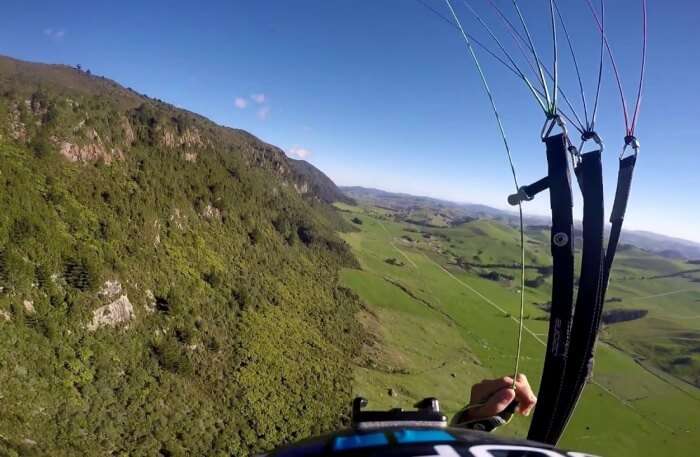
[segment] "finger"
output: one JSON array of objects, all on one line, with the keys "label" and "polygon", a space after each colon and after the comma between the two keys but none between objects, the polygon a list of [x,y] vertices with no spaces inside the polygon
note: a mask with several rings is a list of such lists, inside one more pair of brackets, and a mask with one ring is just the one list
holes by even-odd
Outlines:
[{"label": "finger", "polygon": [[525,375],[520,373],[516,378],[516,399],[518,402],[517,412],[526,416],[530,414],[536,403],[537,399],[533,392]]},{"label": "finger", "polygon": [[478,403],[487,401],[492,395],[498,391],[507,387],[512,387],[513,383],[513,378],[506,376],[501,378],[484,380],[479,383],[474,385],[471,390],[471,394],[470,403]]},{"label": "finger", "polygon": [[531,390],[529,383],[529,381],[524,373],[518,373],[515,379],[515,383],[517,387],[524,388],[528,388],[526,389]]},{"label": "finger", "polygon": [[475,415],[481,417],[489,417],[497,415],[507,408],[508,405],[514,400],[516,395],[514,390],[509,387],[506,387],[493,394],[485,403],[482,407],[475,411]]}]

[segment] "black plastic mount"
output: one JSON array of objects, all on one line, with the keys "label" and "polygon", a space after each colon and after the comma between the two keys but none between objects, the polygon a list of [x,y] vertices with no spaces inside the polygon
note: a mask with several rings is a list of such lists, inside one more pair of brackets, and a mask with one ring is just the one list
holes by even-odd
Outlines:
[{"label": "black plastic mount", "polygon": [[549,176],[547,176],[532,184],[520,187],[517,193],[508,196],[508,203],[512,206],[516,206],[520,204],[524,201],[531,201],[536,195],[544,190],[549,188]]},{"label": "black plastic mount", "polygon": [[447,424],[447,417],[439,410],[439,403],[437,399],[430,397],[422,400],[415,404],[416,410],[405,411],[401,408],[396,408],[388,410],[380,410],[368,411],[363,409],[369,403],[366,399],[361,397],[357,397],[353,400],[352,409],[352,419],[353,427],[360,429],[394,426],[416,426],[445,427]]}]

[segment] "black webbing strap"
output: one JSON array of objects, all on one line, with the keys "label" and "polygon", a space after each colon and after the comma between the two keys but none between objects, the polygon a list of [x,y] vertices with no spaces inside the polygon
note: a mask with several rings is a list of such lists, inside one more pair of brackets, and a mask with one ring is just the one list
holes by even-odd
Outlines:
[{"label": "black webbing strap", "polygon": [[[572,331],[572,343],[570,347],[571,354],[567,368],[567,375],[578,364],[578,370],[570,380],[571,391],[569,396],[566,392],[561,398],[563,410],[554,417],[554,424],[562,429],[553,429],[552,434],[554,444],[563,432],[574,411],[578,400],[587,381],[591,377],[594,361],[594,349],[598,333],[612,266],[618,245],[630,192],[634,169],[636,162],[636,154],[620,160],[616,192],[610,220],[612,224],[608,242],[607,251],[603,259],[598,305],[593,313],[581,314],[586,309],[579,306],[581,302],[577,300],[576,314]],[[590,330],[585,333],[586,338],[584,347],[578,348],[577,344],[580,340],[582,333],[577,333],[579,319],[589,319]],[[584,223],[590,215],[584,210]],[[596,212],[596,222],[599,218],[602,225],[602,217]],[[582,179],[582,184],[590,183],[590,179]],[[584,257],[583,261],[585,264],[585,248],[586,240],[584,239]],[[602,182],[600,186],[601,191],[600,198],[602,204]],[[577,357],[580,349],[583,356]],[[583,288],[583,275],[580,287]],[[566,401],[567,395],[569,398],[568,407]],[[586,233],[586,227],[584,227],[584,237]]]},{"label": "black webbing strap", "polygon": [[538,405],[535,411],[527,439],[542,441],[550,425],[549,421],[559,401],[559,395],[564,385],[562,376],[567,362],[566,357],[568,350],[573,312],[574,258],[573,218],[572,211],[573,203],[568,158],[568,139],[563,133],[545,138],[548,167],[548,180],[552,217],[551,240],[551,250],[553,261],[553,281],[549,331],[546,354],[540,387]]},{"label": "black webbing strap", "polygon": [[611,226],[605,261],[602,298],[604,303],[605,296],[609,282],[610,274],[618,245],[629,198],[634,169],[636,164],[636,154],[620,160],[619,167],[617,185],[613,207],[610,218]]},{"label": "black webbing strap", "polygon": [[563,432],[573,412],[591,371],[595,344],[599,328],[603,305],[604,250],[603,252],[605,215],[602,174],[601,151],[594,151],[582,155],[581,163],[576,169],[576,174],[579,181],[583,198],[583,244],[580,276],[567,363],[563,376],[564,387],[561,392],[555,413],[550,417],[550,427],[543,441],[552,444],[556,444]]}]

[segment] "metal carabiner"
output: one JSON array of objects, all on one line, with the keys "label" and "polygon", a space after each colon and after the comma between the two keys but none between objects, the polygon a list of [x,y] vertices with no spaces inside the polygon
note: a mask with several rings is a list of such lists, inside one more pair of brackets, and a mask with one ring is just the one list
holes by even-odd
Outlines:
[{"label": "metal carabiner", "polygon": [[632,150],[635,157],[637,156],[640,148],[640,144],[638,140],[635,136],[631,135],[627,135],[625,138],[625,144],[621,153],[620,154],[619,159],[622,160],[625,156],[628,146],[630,146]]},{"label": "metal carabiner", "polygon": [[543,140],[548,137],[549,137],[555,125],[559,126],[565,136],[568,136],[566,125],[562,118],[558,114],[553,116],[548,116],[541,130],[541,139]]},{"label": "metal carabiner", "polygon": [[574,145],[569,142],[569,145],[567,149],[571,157],[571,161],[573,166],[576,167],[580,164],[582,160],[580,150],[577,149],[575,145]]},{"label": "metal carabiner", "polygon": [[582,153],[584,144],[589,140],[593,140],[598,146],[601,153],[604,149],[604,145],[599,135],[594,131],[585,131],[581,136],[581,142],[579,148],[578,147],[579,154]]}]

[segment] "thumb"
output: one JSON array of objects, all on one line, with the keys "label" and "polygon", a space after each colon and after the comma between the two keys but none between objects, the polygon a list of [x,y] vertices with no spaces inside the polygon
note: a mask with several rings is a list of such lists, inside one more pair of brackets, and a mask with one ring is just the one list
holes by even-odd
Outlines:
[{"label": "thumb", "polygon": [[478,411],[478,415],[482,417],[489,417],[497,415],[507,408],[510,403],[514,400],[516,396],[515,391],[509,387],[500,390],[493,394]]}]

